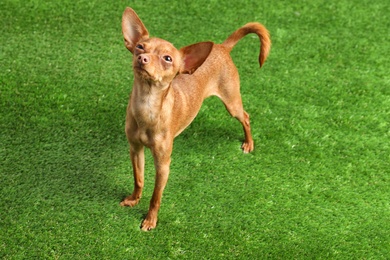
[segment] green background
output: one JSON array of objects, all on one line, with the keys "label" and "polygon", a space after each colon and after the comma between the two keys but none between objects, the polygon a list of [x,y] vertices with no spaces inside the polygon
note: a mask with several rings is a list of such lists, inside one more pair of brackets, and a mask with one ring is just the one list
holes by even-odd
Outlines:
[{"label": "green background", "polygon": [[[2,0],[0,7],[0,259],[265,259],[386,259],[390,253],[390,141],[390,79],[389,75],[390,5],[385,0],[339,1],[204,1],[74,1]],[[259,41],[256,36],[249,35],[237,44],[231,55],[240,72],[244,108],[251,114],[255,150],[251,155],[242,154],[240,147],[243,136],[240,124],[229,116],[218,98],[207,99],[194,123],[175,140],[170,179],[164,194],[157,229],[147,233],[139,231],[140,224],[147,211],[154,181],[154,169],[151,155],[147,150],[146,183],[143,200],[134,208],[121,208],[118,202],[132,191],[132,175],[124,129],[125,112],[132,82],[131,55],[124,46],[121,31],[121,16],[126,5],[134,8],[152,35],[166,39],[178,47],[209,39],[220,44],[236,29],[250,21],[259,21],[269,29],[273,43],[269,57],[261,71],[257,62]]]}]

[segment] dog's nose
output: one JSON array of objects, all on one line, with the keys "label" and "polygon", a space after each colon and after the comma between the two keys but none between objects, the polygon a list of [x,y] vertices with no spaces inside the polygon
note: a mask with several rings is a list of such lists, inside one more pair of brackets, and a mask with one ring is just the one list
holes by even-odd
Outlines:
[{"label": "dog's nose", "polygon": [[138,57],[138,63],[141,64],[148,64],[150,62],[150,58],[146,55],[144,54],[140,54]]}]

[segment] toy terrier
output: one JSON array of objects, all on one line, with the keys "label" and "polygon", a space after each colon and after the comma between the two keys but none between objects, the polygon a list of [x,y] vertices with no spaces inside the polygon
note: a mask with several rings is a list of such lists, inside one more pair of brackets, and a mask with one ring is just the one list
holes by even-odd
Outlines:
[{"label": "toy terrier", "polygon": [[144,147],[149,148],[152,153],[156,172],[155,185],[148,212],[141,225],[141,230],[148,231],[156,227],[157,217],[161,202],[162,194],[168,179],[174,138],[180,134],[193,120],[200,109],[204,99],[213,95],[219,97],[232,117],[236,118],[242,124],[244,132],[244,140],[241,147],[244,153],[248,153],[254,150],[254,143],[251,133],[249,115],[243,108],[240,92],[239,74],[229,54],[237,42],[246,35],[250,33],[256,34],[260,40],[260,46],[259,63],[261,67],[269,54],[271,43],[268,31],[262,24],[253,22],[245,25],[234,32],[221,44],[216,44],[212,42],[201,42],[184,47],[178,50],[169,42],[163,39],[150,37],[148,31],[134,10],[130,8],[126,8],[123,14],[122,23],[122,30],[126,47],[133,55],[134,82],[127,109],[125,131],[130,147],[130,156],[133,168],[134,182],[134,189],[131,195],[127,197],[121,202],[122,206],[135,206],[140,200],[144,183]]}]

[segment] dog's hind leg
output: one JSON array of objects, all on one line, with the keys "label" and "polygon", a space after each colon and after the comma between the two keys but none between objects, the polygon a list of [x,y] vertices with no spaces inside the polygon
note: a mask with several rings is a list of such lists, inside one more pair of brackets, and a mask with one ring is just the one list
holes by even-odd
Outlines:
[{"label": "dog's hind leg", "polygon": [[243,143],[241,147],[244,153],[251,153],[254,149],[254,143],[251,132],[250,121],[249,114],[244,110],[241,97],[238,77],[232,77],[233,79],[236,78],[237,80],[231,81],[221,88],[218,94],[219,98],[221,99],[230,115],[238,120],[242,124],[244,132],[245,138]]}]

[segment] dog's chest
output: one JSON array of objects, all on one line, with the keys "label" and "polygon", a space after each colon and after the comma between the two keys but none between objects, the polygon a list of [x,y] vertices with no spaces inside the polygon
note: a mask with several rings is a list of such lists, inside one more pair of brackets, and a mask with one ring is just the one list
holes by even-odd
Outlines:
[{"label": "dog's chest", "polygon": [[138,126],[144,128],[152,127],[153,126],[157,124],[161,115],[161,105],[156,102],[156,99],[152,96],[145,96],[147,97],[143,97],[136,99],[135,98],[132,102],[132,113],[137,122]]},{"label": "dog's chest", "polygon": [[150,148],[151,147],[155,145],[156,143],[160,143],[164,141],[167,137],[169,132],[167,128],[162,125],[146,126],[139,125],[138,124],[137,129],[132,137],[133,138],[137,140],[137,141]]},{"label": "dog's chest", "polygon": [[137,138],[140,142],[146,146],[152,146],[153,144],[162,140],[168,131],[167,124],[167,119],[166,114],[162,113],[160,109],[158,110],[152,108],[146,103],[142,103],[142,105],[137,105],[135,109],[133,109],[132,113],[135,120],[136,126],[136,133],[135,138]]}]

